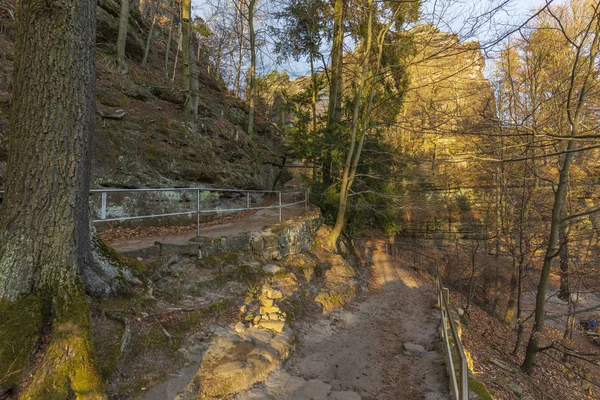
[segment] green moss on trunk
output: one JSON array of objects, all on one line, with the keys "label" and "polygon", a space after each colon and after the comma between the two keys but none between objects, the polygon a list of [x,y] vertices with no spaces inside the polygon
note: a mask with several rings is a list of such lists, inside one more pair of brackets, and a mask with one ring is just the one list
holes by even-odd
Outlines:
[{"label": "green moss on trunk", "polygon": [[31,350],[40,338],[42,327],[42,306],[38,297],[31,295],[14,302],[4,300],[0,301],[0,392],[14,390],[19,383],[30,359]]},{"label": "green moss on trunk", "polygon": [[52,324],[47,346],[42,349],[42,356],[33,371],[33,378],[20,398],[24,400],[35,400],[44,399],[55,400],[78,399],[101,400],[105,399],[104,390],[95,358],[88,307],[82,285],[80,284],[69,293],[65,293],[61,296],[52,296]]}]

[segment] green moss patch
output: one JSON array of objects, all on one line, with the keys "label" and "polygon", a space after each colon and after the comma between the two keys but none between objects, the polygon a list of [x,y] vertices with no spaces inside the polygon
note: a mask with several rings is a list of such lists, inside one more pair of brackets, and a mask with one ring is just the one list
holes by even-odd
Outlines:
[{"label": "green moss patch", "polygon": [[477,395],[477,400],[494,400],[494,397],[490,393],[485,385],[479,381],[472,377],[470,377],[468,381],[469,385],[469,390]]},{"label": "green moss patch", "polygon": [[0,301],[0,387],[5,390],[9,390],[18,384],[27,365],[32,349],[40,337],[42,328],[42,304],[38,297],[31,295],[14,302],[4,300]]}]

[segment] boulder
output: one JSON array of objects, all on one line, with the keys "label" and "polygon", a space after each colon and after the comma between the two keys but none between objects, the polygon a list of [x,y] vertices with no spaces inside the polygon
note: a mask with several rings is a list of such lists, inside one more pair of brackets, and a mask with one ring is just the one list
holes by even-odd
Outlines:
[{"label": "boulder", "polygon": [[279,273],[288,271],[283,267],[281,267],[277,265],[273,264],[263,265],[263,270],[266,274],[270,274],[273,275]]},{"label": "boulder", "polygon": [[427,353],[426,349],[421,345],[406,342],[406,343],[403,344],[404,352],[405,354],[412,355],[422,355]]},{"label": "boulder", "polygon": [[271,330],[276,332],[279,333],[283,331],[285,325],[285,321],[273,320],[267,320],[261,319],[260,323],[259,321],[259,326],[263,328]]}]

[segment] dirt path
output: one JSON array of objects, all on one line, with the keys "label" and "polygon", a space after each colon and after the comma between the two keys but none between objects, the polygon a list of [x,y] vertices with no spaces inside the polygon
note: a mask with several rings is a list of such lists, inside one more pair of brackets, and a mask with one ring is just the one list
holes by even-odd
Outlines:
[{"label": "dirt path", "polygon": [[[217,224],[201,228],[201,236],[211,237],[230,236],[236,236],[243,235],[262,230],[264,227],[274,225],[279,222],[279,209],[260,209],[255,211],[246,213],[239,218],[234,218],[229,222],[221,224]],[[109,243],[113,248],[120,252],[125,253],[152,247],[156,241],[168,244],[176,244],[183,245],[187,243],[192,239],[196,237],[196,227],[194,226],[188,231],[176,233],[166,233],[158,235],[144,236],[122,239],[110,240]],[[289,207],[282,208],[282,216],[284,220],[302,215],[305,211],[304,205],[301,204]]]},{"label": "dirt path", "polygon": [[[435,306],[435,296],[433,288],[419,279],[409,271],[401,268],[373,242],[368,242],[362,247],[366,258],[373,261],[373,293],[343,310],[296,324],[294,329],[298,337],[296,352],[280,370],[270,376],[265,383],[238,395],[237,400],[264,399],[284,399],[383,400],[420,399],[435,400],[448,398],[448,380],[440,351],[438,331],[439,319]],[[424,346],[425,351],[419,354],[407,354],[404,350],[403,343],[411,343]]]}]

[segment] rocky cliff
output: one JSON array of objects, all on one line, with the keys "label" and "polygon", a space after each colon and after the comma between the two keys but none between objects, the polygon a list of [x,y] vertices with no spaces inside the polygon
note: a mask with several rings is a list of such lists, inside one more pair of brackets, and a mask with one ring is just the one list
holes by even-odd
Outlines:
[{"label": "rocky cliff", "polygon": [[[118,28],[119,2],[115,0],[99,0],[97,10],[97,109],[94,145],[92,187],[154,187],[198,185],[212,185],[220,187],[270,188],[278,182],[284,157],[280,133],[271,122],[259,114],[257,118],[257,134],[251,138],[245,134],[247,106],[243,101],[230,94],[223,84],[207,73],[205,69],[200,71],[200,125],[197,131],[190,129],[182,112],[183,94],[180,88],[181,70],[172,78],[176,47],[175,38],[171,46],[169,77],[164,76],[166,27],[156,27],[147,68],[141,68],[140,64],[150,22],[143,18],[136,7],[131,7],[127,45],[127,55],[129,59],[129,72],[125,77],[116,71],[114,51]],[[2,185],[7,153],[8,123],[12,85],[12,61],[14,56],[13,33],[13,20],[8,16],[0,13],[0,189]],[[125,113],[122,119],[110,118]]]}]

